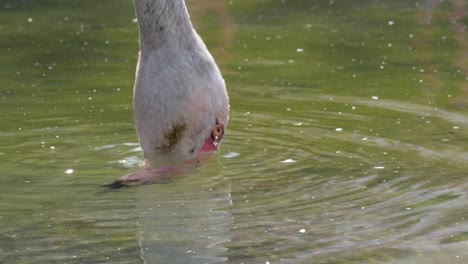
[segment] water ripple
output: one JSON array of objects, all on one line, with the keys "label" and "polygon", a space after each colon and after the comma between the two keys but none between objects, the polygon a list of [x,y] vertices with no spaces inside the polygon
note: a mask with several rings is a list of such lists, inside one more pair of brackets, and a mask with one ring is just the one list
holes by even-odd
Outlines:
[{"label": "water ripple", "polygon": [[[233,206],[227,210],[233,215],[234,222],[231,227],[234,238],[223,246],[233,249],[227,253],[230,260],[243,260],[253,258],[257,260],[281,260],[285,263],[298,263],[298,258],[308,263],[334,258],[343,260],[353,255],[368,258],[375,256],[389,260],[402,255],[413,256],[420,243],[441,253],[448,238],[466,233],[467,227],[464,206],[468,185],[463,179],[466,173],[468,153],[450,143],[443,147],[409,138],[402,140],[379,135],[362,133],[364,129],[338,129],[327,120],[336,120],[346,126],[352,122],[363,122],[375,117],[363,112],[348,114],[334,112],[327,116],[325,111],[306,111],[297,104],[292,117],[281,111],[274,111],[267,114],[250,111],[246,114],[234,113],[231,122],[235,124],[229,133],[226,144],[229,150],[240,154],[237,158],[223,160],[223,165],[230,170],[226,176],[232,183]],[[466,116],[417,105],[381,100],[344,97],[334,97],[331,104],[326,96],[317,96],[317,102],[326,101],[329,108],[342,108],[351,105],[380,108],[394,112],[404,112],[409,119],[417,119],[421,116],[431,116],[461,127],[466,125]],[[440,125],[425,129],[437,131]]]}]

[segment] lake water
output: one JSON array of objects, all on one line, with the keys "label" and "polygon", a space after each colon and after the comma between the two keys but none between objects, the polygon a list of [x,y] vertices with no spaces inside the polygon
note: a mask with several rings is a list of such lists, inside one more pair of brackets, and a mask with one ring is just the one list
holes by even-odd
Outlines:
[{"label": "lake water", "polygon": [[0,104],[2,115],[0,137],[0,263],[468,263],[468,37],[468,4],[462,0],[407,1],[277,0],[187,1],[192,20],[219,64],[227,83],[231,101],[230,123],[220,151],[195,171],[166,183],[141,186],[114,191],[101,187],[126,174],[139,170],[142,158],[133,125],[132,108],[132,91],[137,53],[137,27],[131,1],[101,0],[66,1],[0,0]]}]

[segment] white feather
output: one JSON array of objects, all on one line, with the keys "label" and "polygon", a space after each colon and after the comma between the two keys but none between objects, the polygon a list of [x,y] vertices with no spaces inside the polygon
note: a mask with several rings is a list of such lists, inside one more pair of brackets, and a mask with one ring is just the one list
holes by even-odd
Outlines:
[{"label": "white feather", "polygon": [[134,91],[134,109],[135,125],[145,157],[151,162],[162,160],[187,160],[193,158],[204,143],[211,136],[211,131],[217,122],[227,126],[229,107],[228,97],[224,81],[214,60],[205,45],[192,26],[185,4],[183,0],[134,0],[140,35],[139,40],[140,51],[137,67]]}]

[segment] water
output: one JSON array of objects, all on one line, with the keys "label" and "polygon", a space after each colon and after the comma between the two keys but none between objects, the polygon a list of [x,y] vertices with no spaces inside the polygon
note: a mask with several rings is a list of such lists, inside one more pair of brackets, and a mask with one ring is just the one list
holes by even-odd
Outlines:
[{"label": "water", "polygon": [[26,1],[0,1],[0,43],[1,47],[0,98],[2,117],[0,137],[0,262],[9,263],[464,263],[468,261],[467,181],[468,147],[467,6],[463,1],[338,1],[187,1],[194,23],[212,51],[225,76],[231,99],[231,118],[221,151],[195,171],[165,183],[111,191],[99,187],[138,169],[142,159],[133,126],[131,100],[137,49],[137,33],[131,1]]}]

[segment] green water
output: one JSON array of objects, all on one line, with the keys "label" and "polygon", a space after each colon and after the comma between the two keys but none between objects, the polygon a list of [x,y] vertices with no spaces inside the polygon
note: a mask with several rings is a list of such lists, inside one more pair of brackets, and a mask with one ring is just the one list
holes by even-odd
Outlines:
[{"label": "green water", "polygon": [[467,4],[458,0],[434,1],[321,1],[279,0],[187,1],[192,19],[219,64],[227,83],[231,101],[231,118],[221,151],[194,172],[167,183],[110,191],[99,186],[139,169],[142,158],[133,126],[132,109],[132,90],[137,53],[137,30],[131,1],[0,0],[0,104],[2,115],[0,137],[0,263],[466,263],[468,259],[468,198],[468,72]]}]

